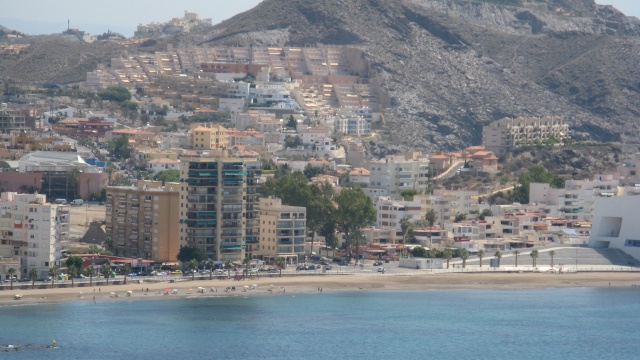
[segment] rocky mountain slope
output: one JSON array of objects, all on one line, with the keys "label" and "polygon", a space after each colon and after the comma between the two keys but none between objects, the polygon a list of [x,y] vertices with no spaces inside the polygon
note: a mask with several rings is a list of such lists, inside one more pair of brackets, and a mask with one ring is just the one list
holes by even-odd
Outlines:
[{"label": "rocky mountain slope", "polygon": [[599,6],[592,0],[490,0],[480,1],[446,0],[325,0],[312,2],[303,0],[265,0],[255,8],[219,24],[211,30],[183,37],[177,41],[195,44],[225,43],[230,44],[347,44],[364,48],[371,67],[371,76],[379,77],[393,101],[387,115],[388,125],[381,131],[382,139],[374,144],[374,151],[382,152],[413,147],[428,149],[434,147],[451,149],[481,142],[482,126],[504,116],[532,116],[563,115],[579,139],[638,141],[638,113],[640,109],[640,20],[627,17],[609,6]]},{"label": "rocky mountain slope", "polygon": [[46,36],[30,36],[19,41],[31,44],[31,46],[18,55],[0,56],[0,79],[6,79],[21,83],[57,83],[64,84],[85,81],[87,72],[95,70],[98,64],[109,64],[112,57],[118,57],[122,50],[120,46],[103,42],[91,44],[80,42],[76,37],[65,37],[57,35],[50,35]]},{"label": "rocky mountain slope", "polygon": [[[162,50],[168,41],[177,45],[238,44],[284,45],[341,44],[362,48],[369,65],[369,76],[378,78],[391,99],[391,108],[386,110],[387,124],[378,131],[379,137],[370,143],[372,151],[378,154],[411,148],[430,149],[456,149],[481,142],[482,126],[504,116],[562,116],[570,125],[577,139],[640,142],[640,20],[626,17],[612,7],[598,5],[591,0],[265,0],[256,7],[204,31],[176,36],[137,50],[142,51]],[[86,73],[123,51],[112,45],[79,43],[60,38],[28,39],[35,44],[20,55],[0,58],[0,79],[42,82],[71,82],[83,80]]]}]

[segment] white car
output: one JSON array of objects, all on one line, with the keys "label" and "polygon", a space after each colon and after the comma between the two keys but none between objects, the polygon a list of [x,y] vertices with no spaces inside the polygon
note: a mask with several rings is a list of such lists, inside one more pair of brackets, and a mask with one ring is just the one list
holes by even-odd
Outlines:
[{"label": "white car", "polygon": [[379,268],[378,266],[377,272],[381,272],[384,273],[384,267],[380,266]]}]

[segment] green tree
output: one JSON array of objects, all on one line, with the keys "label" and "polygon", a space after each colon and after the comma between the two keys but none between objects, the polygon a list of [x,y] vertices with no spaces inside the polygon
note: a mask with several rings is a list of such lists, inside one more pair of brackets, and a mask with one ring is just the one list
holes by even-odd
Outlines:
[{"label": "green tree", "polygon": [[284,147],[287,148],[295,148],[299,146],[303,145],[302,139],[298,136],[287,135],[285,136]]},{"label": "green tree", "polygon": [[53,265],[49,268],[49,269],[48,273],[51,278],[52,283],[52,287],[53,289],[54,285],[56,279],[58,275],[59,269],[57,266]]},{"label": "green tree", "polygon": [[485,255],[484,250],[480,249],[477,253],[477,255],[479,259],[479,265],[481,269],[482,266],[482,260],[484,256]]},{"label": "green tree", "polygon": [[78,268],[74,265],[72,265],[67,268],[67,271],[68,275],[71,279],[72,285],[72,289],[74,286],[74,280],[75,278],[78,274]]},{"label": "green tree", "polygon": [[287,122],[286,126],[287,128],[296,129],[297,125],[297,122],[293,116],[294,115],[290,115],[290,116]]},{"label": "green tree", "polygon": [[411,255],[415,257],[420,257],[424,258],[428,257],[428,252],[424,247],[420,246],[415,246],[411,251]]},{"label": "green tree", "polygon": [[463,268],[466,268],[466,261],[469,257],[469,255],[470,255],[468,250],[464,248],[461,248],[458,253],[463,262]]},{"label": "green tree", "polygon": [[195,273],[198,268],[199,264],[199,262],[195,259],[191,259],[188,263],[188,268],[191,273],[192,277],[192,281],[195,280]]},{"label": "green tree", "polygon": [[445,248],[443,252],[443,255],[447,262],[447,269],[449,269],[449,264],[451,259],[453,255],[453,253],[452,249],[448,248]]},{"label": "green tree", "polygon": [[14,277],[16,273],[17,272],[15,268],[9,268],[7,271],[8,276],[9,274],[10,280],[10,290],[13,290],[13,287]]},{"label": "green tree", "polygon": [[515,251],[514,249],[513,254],[515,257],[515,267],[518,267],[518,258],[520,254],[520,251],[516,250]]},{"label": "green tree", "polygon": [[282,273],[282,269],[286,267],[286,261],[284,257],[278,257],[275,262],[275,265],[278,267],[279,271],[279,277],[281,277]]},{"label": "green tree", "polygon": [[103,100],[113,101],[119,103],[126,101],[131,99],[131,93],[126,88],[117,86],[119,87],[110,87],[98,93],[98,96]]},{"label": "green tree", "polygon": [[466,214],[458,213],[455,217],[454,222],[457,223],[461,222],[466,220]]},{"label": "green tree", "polygon": [[530,255],[532,259],[532,266],[535,267],[536,267],[537,257],[538,259],[539,254],[538,250],[532,250],[530,254]]},{"label": "green tree", "polygon": [[31,268],[28,273],[29,278],[32,282],[32,289],[34,288],[36,279],[38,278],[38,272],[36,268]]},{"label": "green tree", "polygon": [[77,270],[82,268],[83,261],[81,257],[77,256],[70,256],[66,259],[65,264],[67,268],[70,268],[71,266],[75,266]]},{"label": "green tree", "polygon": [[224,265],[224,266],[227,270],[228,274],[228,279],[230,279],[230,273],[231,267],[232,269],[234,265],[232,261],[231,260],[227,260]]},{"label": "green tree", "polygon": [[553,267],[554,267],[554,257],[556,254],[555,250],[551,250],[550,252],[549,250],[549,255],[551,258],[551,262],[550,266]]},{"label": "green tree", "polygon": [[529,191],[531,183],[548,183],[553,188],[560,188],[564,186],[564,180],[551,171],[547,171],[543,166],[538,165],[534,165],[526,171],[522,173],[518,181],[518,185],[516,185],[513,191],[513,200],[520,203],[525,204],[529,203]]},{"label": "green tree", "polygon": [[489,209],[485,209],[478,215],[478,219],[481,220],[485,220],[486,216],[487,217],[493,216],[492,211]]},{"label": "green tree", "polygon": [[248,275],[249,269],[249,268],[251,260],[250,258],[245,258],[244,260],[243,258],[244,271],[244,275],[245,281]]},{"label": "green tree", "polygon": [[108,147],[110,154],[116,158],[125,160],[130,158],[129,142],[128,138],[124,136],[119,136],[115,140],[108,143]]},{"label": "green tree", "polygon": [[406,190],[402,190],[400,194],[405,201],[413,201],[414,196],[418,193],[417,192],[415,189],[404,189]]},{"label": "green tree", "polygon": [[94,266],[93,265],[89,265],[85,270],[85,275],[90,277],[90,286],[92,286],[92,279],[96,274],[96,270]]},{"label": "green tree", "polygon": [[181,263],[188,263],[192,260],[196,260],[198,263],[206,260],[206,255],[203,250],[198,247],[192,246],[181,246],[177,258]]},{"label": "green tree", "polygon": [[101,274],[106,280],[106,284],[108,287],[109,283],[109,278],[110,278],[112,274],[112,270],[110,265],[109,263],[105,263],[102,267],[101,270]]},{"label": "green tree", "polygon": [[124,263],[120,269],[120,270],[124,275],[124,283],[126,286],[128,274],[132,272],[131,264],[127,263]]},{"label": "green tree", "polygon": [[212,280],[212,276],[214,271],[214,261],[211,259],[207,259],[204,264],[205,268],[207,268],[208,267],[210,271],[209,274],[210,274],[209,279],[210,280]]},{"label": "green tree", "polygon": [[426,220],[429,226],[429,227],[433,227],[437,220],[437,214],[435,210],[434,209],[430,209],[426,214],[425,216],[425,220]]},{"label": "green tree", "polygon": [[170,182],[180,182],[180,171],[178,170],[164,170],[159,172],[154,176],[154,180],[158,181],[162,181],[163,183]]},{"label": "green tree", "polygon": [[494,256],[497,260],[498,258],[498,268],[499,266],[499,262],[502,257],[502,255],[501,251],[497,250],[494,254]]},{"label": "green tree", "polygon": [[[346,245],[351,253],[350,246],[351,242],[355,240],[356,248],[356,254],[359,255],[359,240],[356,236],[354,240],[352,236],[359,232],[361,229],[374,223],[377,217],[375,208],[372,203],[371,199],[365,194],[361,188],[358,187],[354,188],[344,188],[334,199],[338,207],[335,215],[338,230],[345,234],[346,240]],[[357,264],[359,256],[356,256],[356,264]]]}]

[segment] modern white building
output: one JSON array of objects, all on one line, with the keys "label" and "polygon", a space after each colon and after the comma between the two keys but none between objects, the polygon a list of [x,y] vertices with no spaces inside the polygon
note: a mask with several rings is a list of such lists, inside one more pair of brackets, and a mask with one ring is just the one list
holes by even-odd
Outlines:
[{"label": "modern white building", "polygon": [[636,259],[640,260],[640,214],[638,210],[640,207],[640,196],[627,196],[623,197],[599,198],[595,200],[595,212],[593,218],[591,235],[589,241],[589,246],[596,248],[612,248],[619,249],[632,256]]},{"label": "modern white building", "polygon": [[341,116],[336,118],[334,122],[335,132],[339,134],[355,135],[359,136],[362,135],[366,135],[370,134],[372,130],[371,119],[360,116],[355,116],[347,117]]},{"label": "modern white building", "polygon": [[56,261],[60,259],[61,241],[68,240],[69,234],[69,206],[58,205],[47,203],[45,194],[20,194],[13,192],[3,192],[0,197],[0,228],[1,242],[26,243],[26,251],[18,252],[15,256],[21,258],[20,277],[25,278],[32,267],[36,269],[39,277],[46,277],[50,266],[56,265]]},{"label": "modern white building", "polygon": [[391,198],[400,198],[401,190],[415,190],[420,191],[426,189],[430,172],[429,167],[429,159],[416,156],[395,155],[388,156],[383,159],[371,161],[369,164],[370,177],[369,178],[369,188],[387,189]]}]

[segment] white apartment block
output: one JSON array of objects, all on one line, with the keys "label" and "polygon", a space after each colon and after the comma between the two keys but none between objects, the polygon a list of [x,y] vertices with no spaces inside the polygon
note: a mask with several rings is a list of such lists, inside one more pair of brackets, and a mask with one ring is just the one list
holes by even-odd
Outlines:
[{"label": "white apartment block", "polygon": [[402,219],[407,218],[410,222],[414,222],[424,217],[421,210],[421,203],[418,201],[405,201],[393,200],[387,197],[379,197],[374,200],[374,205],[377,211],[376,227],[387,229],[395,229],[399,231],[401,230],[401,223]]},{"label": "white apartment block", "polygon": [[400,155],[386,156],[384,159],[371,161],[368,166],[370,171],[369,184],[369,188],[385,189],[388,191],[391,198],[400,198],[401,190],[414,190],[421,191],[426,189],[430,172],[429,167],[429,158],[416,158],[408,159],[404,156]]},{"label": "white apartment block", "polygon": [[593,180],[567,180],[563,189],[552,189],[549,184],[532,183],[530,187],[530,203],[536,203],[550,206],[550,213],[554,214],[567,220],[591,221],[594,210],[594,202],[596,198],[617,196],[619,181],[614,179],[612,175],[596,175]]},{"label": "white apartment block", "polygon": [[26,278],[30,269],[35,268],[38,272],[38,277],[47,277],[49,267],[55,265],[60,258],[61,241],[68,240],[69,234],[69,207],[61,205],[54,205],[46,202],[46,196],[42,194],[20,194],[13,192],[3,192],[0,197],[0,231],[2,244],[12,242],[16,245],[18,241],[27,245],[25,250],[13,255],[21,259],[20,278]]},{"label": "white apartment block", "polygon": [[418,195],[414,196],[414,201],[420,201],[423,206],[423,210],[425,214],[431,210],[434,210],[436,214],[436,221],[435,225],[439,225],[443,229],[445,224],[453,222],[458,214],[471,215],[478,211],[479,207],[477,200],[478,192],[474,191],[436,189],[432,195]]},{"label": "white apartment block", "polygon": [[520,145],[526,145],[552,138],[554,138],[560,141],[568,136],[569,129],[567,124],[564,124],[561,117],[553,116],[547,116],[542,118],[538,117],[525,118],[521,117],[515,118],[510,118],[506,117],[491,123],[492,124],[483,127],[483,144],[487,151],[492,151],[497,154],[501,154],[510,148]]},{"label": "white apartment block", "polygon": [[334,124],[334,129],[336,133],[341,134],[361,136],[362,135],[368,135],[372,132],[371,119],[360,116],[354,116],[348,117],[340,116],[335,119]]}]

